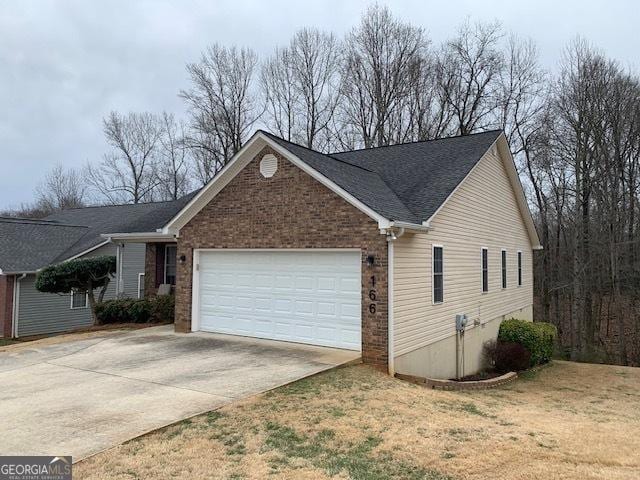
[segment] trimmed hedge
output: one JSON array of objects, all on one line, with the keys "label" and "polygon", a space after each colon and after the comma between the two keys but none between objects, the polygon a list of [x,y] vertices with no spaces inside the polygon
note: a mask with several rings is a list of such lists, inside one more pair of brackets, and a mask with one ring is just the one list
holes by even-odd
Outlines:
[{"label": "trimmed hedge", "polygon": [[96,316],[100,324],[125,323],[172,323],[174,320],[175,302],[173,295],[161,295],[143,299],[133,299],[129,298],[110,300],[100,303],[96,305]]},{"label": "trimmed hedge", "polygon": [[557,330],[555,326],[549,323],[543,322],[532,322],[515,319],[510,319],[502,322],[499,330],[498,341],[505,343],[517,343],[521,345],[531,353],[530,366],[533,366],[549,362],[552,358]]}]

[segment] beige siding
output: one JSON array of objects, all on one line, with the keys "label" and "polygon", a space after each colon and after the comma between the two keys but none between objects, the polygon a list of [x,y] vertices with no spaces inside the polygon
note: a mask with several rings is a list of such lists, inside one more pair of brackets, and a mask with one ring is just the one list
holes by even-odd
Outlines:
[{"label": "beige siding", "polygon": [[[464,313],[485,323],[531,305],[533,301],[532,246],[503,163],[497,153],[489,151],[431,222],[431,232],[415,234],[407,233],[394,242],[394,337],[395,355],[398,356],[455,335],[455,314]],[[444,250],[444,303],[436,305],[432,304],[431,255],[433,245],[441,245]],[[488,247],[489,271],[489,292],[481,293],[481,247]],[[507,289],[501,289],[501,251],[507,249],[508,283]],[[523,286],[517,286],[517,253],[520,249],[523,255]]]}]

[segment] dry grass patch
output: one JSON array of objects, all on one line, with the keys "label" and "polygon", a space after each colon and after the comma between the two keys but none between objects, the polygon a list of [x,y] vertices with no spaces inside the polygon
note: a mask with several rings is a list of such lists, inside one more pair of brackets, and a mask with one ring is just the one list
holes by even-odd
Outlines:
[{"label": "dry grass patch", "polygon": [[637,479],[640,475],[640,369],[560,362],[497,390],[469,392],[441,392],[396,380],[363,365],[334,370],[172,426],[130,442],[75,465],[76,478],[98,479],[197,478],[251,479],[262,478],[309,479],[336,478],[371,479],[399,478],[404,479]]}]

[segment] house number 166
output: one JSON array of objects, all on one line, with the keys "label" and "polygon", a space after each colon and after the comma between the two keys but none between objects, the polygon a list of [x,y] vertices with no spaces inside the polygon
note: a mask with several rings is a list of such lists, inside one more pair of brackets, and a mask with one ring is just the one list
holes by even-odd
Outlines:
[{"label": "house number 166", "polygon": [[375,289],[375,286],[376,280],[375,276],[371,276],[371,288],[368,293],[369,298],[371,302],[369,304],[369,311],[371,314],[375,314],[377,309],[377,305],[376,303],[377,297],[377,293]]}]

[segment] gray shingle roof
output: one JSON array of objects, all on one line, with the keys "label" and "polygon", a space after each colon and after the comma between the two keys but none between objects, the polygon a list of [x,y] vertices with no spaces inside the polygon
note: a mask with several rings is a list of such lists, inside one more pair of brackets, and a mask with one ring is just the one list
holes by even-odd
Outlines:
[{"label": "gray shingle roof", "polygon": [[38,221],[26,219],[0,218],[0,269],[4,272],[32,272],[44,266],[54,262],[55,258],[62,252],[68,249],[87,233],[88,228],[84,226],[62,225],[54,222]]},{"label": "gray shingle roof", "polygon": [[284,140],[266,132],[265,134],[368,206],[390,220],[401,221],[418,224],[430,218],[482,157],[501,134],[500,129],[483,133],[389,146],[326,154],[322,154]]},{"label": "gray shingle roof", "polygon": [[55,261],[62,261],[86,250],[105,241],[101,234],[117,233],[154,232],[162,227],[178,212],[185,206],[197,192],[193,192],[175,201],[148,203],[89,207],[63,210],[46,217],[46,220],[69,224],[85,225],[89,227],[87,233],[77,243],[57,257]]},{"label": "gray shingle roof", "polygon": [[29,272],[37,270],[45,266],[63,261],[105,242],[102,234],[115,233],[153,232],[162,227],[194,197],[196,191],[175,201],[128,205],[100,206],[61,210],[41,220],[6,218],[0,218],[0,268],[5,272]]}]

